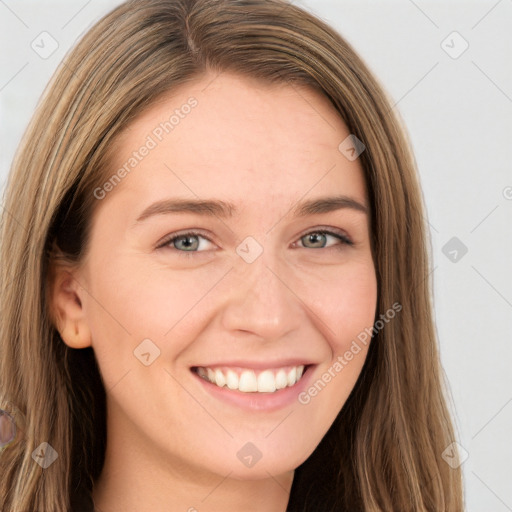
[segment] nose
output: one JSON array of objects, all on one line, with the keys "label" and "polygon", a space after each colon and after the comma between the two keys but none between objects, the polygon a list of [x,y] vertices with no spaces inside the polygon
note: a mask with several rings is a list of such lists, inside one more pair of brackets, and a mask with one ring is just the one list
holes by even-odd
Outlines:
[{"label": "nose", "polygon": [[265,249],[259,257],[250,264],[241,258],[237,259],[230,280],[227,298],[222,311],[222,326],[229,332],[242,331],[250,333],[264,340],[276,340],[284,337],[293,331],[299,328],[300,323],[305,317],[303,300],[294,290],[293,273],[286,263],[277,259],[273,251]]}]

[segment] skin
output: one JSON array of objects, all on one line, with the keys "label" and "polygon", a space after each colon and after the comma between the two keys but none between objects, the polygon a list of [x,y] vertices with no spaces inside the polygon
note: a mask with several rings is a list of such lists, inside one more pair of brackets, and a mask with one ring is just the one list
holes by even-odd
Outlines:
[{"label": "skin", "polygon": [[[256,361],[301,357],[316,364],[310,382],[314,383],[346,352],[359,333],[373,325],[377,298],[377,281],[371,252],[369,216],[350,208],[298,218],[291,213],[299,201],[342,193],[367,206],[367,191],[359,158],[350,162],[337,148],[350,132],[328,100],[308,88],[285,85],[270,85],[228,73],[204,76],[171,92],[139,116],[117,140],[111,170],[119,169],[155,128],[193,95],[199,103],[123,180],[98,203],[93,216],[90,245],[80,266],[58,266],[53,286],[52,303],[58,328],[65,343],[74,348],[93,346],[107,392],[108,438],[105,466],[92,494],[98,510],[105,512],[285,511],[295,469],[312,453],[342,408],[358,378],[368,350],[366,345],[306,406],[297,400],[275,411],[247,411],[211,396],[189,367],[235,358]],[[240,211],[232,218],[209,217],[191,213],[162,213],[137,223],[138,215],[154,201],[168,198],[217,199],[232,202]],[[198,229],[206,237],[189,240],[200,245],[192,254],[181,244],[155,248],[169,234]],[[145,338],[153,341],[161,354],[147,367],[133,353]],[[236,248],[250,235],[264,250],[251,264],[237,254]],[[236,453],[249,441],[261,451],[261,459],[250,468],[241,463]],[[355,243],[347,246],[331,234],[312,242],[305,235],[321,227],[338,229]]]}]

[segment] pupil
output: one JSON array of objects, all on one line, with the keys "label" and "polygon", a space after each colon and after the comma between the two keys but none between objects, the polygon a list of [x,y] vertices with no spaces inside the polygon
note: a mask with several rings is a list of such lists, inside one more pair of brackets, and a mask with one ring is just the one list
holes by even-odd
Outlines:
[{"label": "pupil", "polygon": [[189,248],[195,243],[189,241],[194,237],[190,236],[183,236],[181,239],[182,243],[183,241],[184,248]]},{"label": "pupil", "polygon": [[309,235],[310,242],[314,243],[319,241],[318,240],[319,236],[325,236],[322,234],[317,233],[313,233]]}]

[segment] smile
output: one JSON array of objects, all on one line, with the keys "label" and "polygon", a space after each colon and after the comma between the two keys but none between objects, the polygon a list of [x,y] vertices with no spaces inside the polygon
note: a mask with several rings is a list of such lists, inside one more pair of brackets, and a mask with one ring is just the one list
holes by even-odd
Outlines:
[{"label": "smile", "polygon": [[304,365],[297,366],[288,366],[280,368],[268,369],[257,371],[250,369],[220,367],[222,368],[198,367],[193,368],[193,371],[203,379],[221,388],[227,387],[229,389],[239,391],[245,393],[272,393],[285,388],[294,386],[302,377],[305,369]]}]

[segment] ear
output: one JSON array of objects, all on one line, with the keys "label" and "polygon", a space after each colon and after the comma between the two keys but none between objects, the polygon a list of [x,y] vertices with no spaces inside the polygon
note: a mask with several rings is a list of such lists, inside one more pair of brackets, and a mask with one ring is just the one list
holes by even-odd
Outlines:
[{"label": "ear", "polygon": [[53,261],[49,275],[49,294],[50,310],[53,323],[59,332],[63,341],[71,348],[79,349],[91,346],[91,334],[83,305],[83,300],[86,292],[79,282],[77,269],[69,264]]}]

